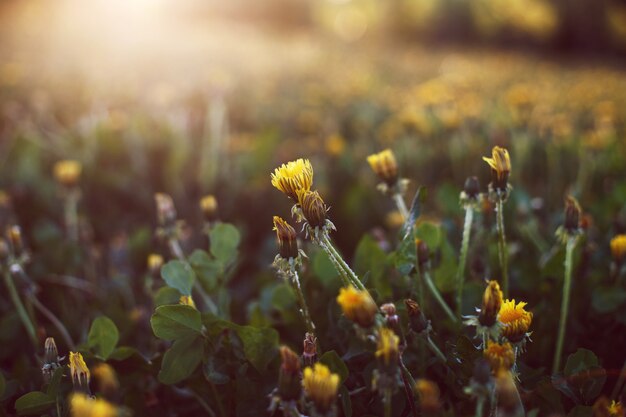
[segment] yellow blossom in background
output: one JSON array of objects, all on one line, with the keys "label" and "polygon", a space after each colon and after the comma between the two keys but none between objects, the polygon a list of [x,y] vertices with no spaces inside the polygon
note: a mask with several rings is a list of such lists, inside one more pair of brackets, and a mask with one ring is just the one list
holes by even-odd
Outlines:
[{"label": "yellow blossom in background", "polygon": [[499,319],[504,326],[502,329],[502,335],[506,337],[511,342],[515,343],[521,341],[529,330],[532,321],[533,313],[525,311],[526,302],[520,302],[516,304],[514,299],[512,300],[507,300],[503,303],[499,313]]},{"label": "yellow blossom in background", "polygon": [[399,338],[392,329],[386,328],[382,328],[379,333],[377,348],[375,355],[377,358],[382,359],[387,366],[396,362],[399,356]]},{"label": "yellow blossom in background", "polygon": [[332,156],[338,156],[342,155],[344,151],[346,146],[345,140],[340,134],[334,134],[327,137],[325,141],[325,149],[327,153]]},{"label": "yellow blossom in background", "polygon": [[119,387],[119,383],[115,372],[113,368],[105,362],[97,364],[94,368],[93,366],[93,372],[92,372],[98,383],[99,391],[104,392],[108,392],[115,391]]},{"label": "yellow blossom in background", "polygon": [[509,154],[507,149],[495,145],[492,150],[492,157],[483,157],[483,159],[491,168],[494,187],[498,189],[506,189],[509,175],[511,171],[511,164]]},{"label": "yellow blossom in background", "polygon": [[69,358],[70,372],[73,384],[75,389],[85,392],[89,392],[90,371],[85,362],[83,358],[81,353],[75,352],[69,352]]},{"label": "yellow blossom in background", "polygon": [[147,261],[147,266],[149,271],[153,273],[155,273],[159,271],[164,262],[164,261],[162,256],[158,254],[153,253],[148,256]]},{"label": "yellow blossom in background", "polygon": [[71,187],[76,186],[80,178],[82,170],[82,164],[75,160],[63,160],[58,162],[54,166],[53,171],[55,179],[62,185],[67,187]]},{"label": "yellow blossom in background", "polygon": [[490,340],[487,344],[487,348],[483,352],[484,357],[486,358],[495,374],[497,374],[501,371],[507,371],[511,369],[515,361],[515,355],[511,344],[507,342],[501,344]]},{"label": "yellow blossom in background", "polygon": [[313,368],[309,367],[304,369],[302,383],[308,398],[312,400],[318,410],[323,411],[329,410],[334,403],[337,397],[337,392],[340,380],[338,375],[330,372],[328,367],[320,363],[316,363]]},{"label": "yellow blossom in background", "polygon": [[610,417],[624,417],[626,413],[624,412],[626,411],[620,402],[618,401],[613,400],[610,405],[609,404],[608,410]]},{"label": "yellow blossom in background", "polygon": [[394,186],[398,179],[398,165],[394,154],[390,149],[386,149],[378,153],[370,155],[367,158],[368,163],[372,169],[379,177],[382,180],[390,186]]},{"label": "yellow blossom in background", "polygon": [[195,310],[196,306],[195,303],[193,299],[190,295],[182,295],[179,300],[179,304],[184,305],[186,305],[194,308]]},{"label": "yellow blossom in background", "polygon": [[81,393],[75,393],[71,395],[70,402],[70,411],[72,417],[115,417],[119,415],[116,407],[110,403],[102,399],[95,399]]},{"label": "yellow blossom in background", "polygon": [[416,381],[414,388],[419,397],[419,403],[421,410],[425,413],[436,413],[441,407],[440,396],[440,392],[437,384],[430,380],[423,378],[421,378]]},{"label": "yellow blossom in background", "polygon": [[370,296],[367,292],[358,290],[352,286],[340,288],[339,294],[337,297],[337,301],[342,309],[344,315],[349,319],[362,327],[368,327],[373,326],[378,308]]},{"label": "yellow blossom in background", "polygon": [[302,190],[306,191],[310,190],[313,182],[313,169],[309,159],[297,159],[296,161],[292,161],[282,165],[276,169],[271,175],[271,184],[276,188],[285,194],[294,201],[298,203],[298,196],[297,192]]},{"label": "yellow blossom in background", "polygon": [[616,236],[611,239],[610,244],[611,253],[614,259],[618,262],[620,262],[626,258],[626,234],[621,234]]},{"label": "yellow blossom in background", "polygon": [[203,215],[206,221],[213,221],[217,219],[217,214],[218,206],[217,199],[212,195],[205,195],[200,201],[200,207]]}]

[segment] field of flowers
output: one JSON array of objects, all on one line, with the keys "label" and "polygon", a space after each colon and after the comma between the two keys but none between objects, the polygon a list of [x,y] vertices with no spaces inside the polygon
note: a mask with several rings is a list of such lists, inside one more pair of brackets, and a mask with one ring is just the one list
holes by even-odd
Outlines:
[{"label": "field of flowers", "polygon": [[0,347],[0,415],[93,416],[464,416],[626,416],[626,73],[621,65],[481,49],[468,50],[375,44],[352,49],[297,38],[276,62],[253,68],[231,64],[176,79],[137,79],[133,73],[118,77],[114,86],[55,72],[45,75],[4,58],[0,67]]}]

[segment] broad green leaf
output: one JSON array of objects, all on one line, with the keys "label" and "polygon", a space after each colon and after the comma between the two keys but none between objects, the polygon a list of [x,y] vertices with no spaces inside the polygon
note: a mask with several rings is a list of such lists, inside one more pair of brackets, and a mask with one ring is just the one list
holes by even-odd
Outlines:
[{"label": "broad green leaf", "polygon": [[167,285],[178,290],[182,295],[191,295],[191,291],[195,280],[195,273],[189,264],[185,262],[177,260],[172,260],[163,266],[161,270],[161,275]]},{"label": "broad green leaf", "polygon": [[203,342],[202,338],[196,335],[192,335],[181,339],[176,340],[170,349],[166,351],[163,358],[158,376],[159,381],[168,385],[177,383],[189,377],[195,370],[201,361],[203,353]]},{"label": "broad green leaf", "polygon": [[237,250],[240,240],[240,233],[236,227],[227,223],[218,223],[209,231],[210,247],[211,253],[225,266],[231,263],[237,255]]},{"label": "broad green leaf", "polygon": [[575,353],[568,356],[564,371],[565,376],[569,377],[580,372],[592,368],[590,367],[598,366],[598,359],[592,351],[585,349],[579,348]]},{"label": "broad green leaf", "polygon": [[154,301],[156,306],[178,304],[180,300],[181,294],[176,288],[165,286],[160,288],[157,292],[155,296],[155,300]]},{"label": "broad green leaf", "polygon": [[319,363],[320,362],[324,364],[334,373],[338,374],[340,378],[340,384],[343,384],[347,378],[349,374],[348,369],[344,362],[338,354],[333,350],[325,352],[319,359]]},{"label": "broad green leaf", "polygon": [[164,305],[157,308],[151,318],[151,324],[154,334],[161,339],[170,340],[180,339],[192,336],[198,336],[201,331],[202,325],[200,312],[191,306],[183,305]]},{"label": "broad green leaf", "polygon": [[18,415],[41,415],[56,404],[55,399],[45,393],[38,391],[34,391],[26,394],[17,399],[15,403],[15,408]]},{"label": "broad green leaf", "polygon": [[219,261],[210,257],[208,253],[202,250],[195,250],[189,258],[189,261],[203,287],[208,291],[212,291],[218,285],[218,278],[222,271],[223,267]]},{"label": "broad green leaf", "polygon": [[119,332],[114,322],[106,316],[100,316],[94,320],[90,329],[88,336],[88,345],[94,352],[99,357],[106,360],[113,351],[119,340]]}]

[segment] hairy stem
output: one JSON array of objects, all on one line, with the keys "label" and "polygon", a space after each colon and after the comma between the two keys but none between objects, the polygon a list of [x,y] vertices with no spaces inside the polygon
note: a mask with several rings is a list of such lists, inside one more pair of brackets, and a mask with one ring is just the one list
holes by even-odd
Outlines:
[{"label": "hairy stem", "polygon": [[404,220],[405,221],[407,220],[409,216],[409,212],[407,208],[406,204],[401,193],[394,193],[392,197],[398,209]]},{"label": "hairy stem", "polygon": [[457,284],[457,316],[461,317],[462,313],[462,301],[464,281],[465,276],[464,275],[467,256],[469,245],[473,215],[473,208],[468,205],[465,210],[465,218],[459,263],[456,276]]},{"label": "hairy stem", "polygon": [[334,257],[337,262],[344,270],[348,276],[349,280],[351,281],[354,286],[362,291],[368,291],[365,287],[354,272],[344,260],[332,243],[328,235],[324,235],[322,239],[325,244]]},{"label": "hairy stem", "polygon": [[424,270],[422,275],[431,293],[451,320],[455,323],[457,323],[458,319],[447,304],[439,292],[431,278],[428,270]]},{"label": "hairy stem", "polygon": [[347,273],[343,267],[339,263],[336,259],[334,255],[327,245],[321,240],[319,243],[320,246],[328,256],[331,262],[339,274],[344,286],[349,286],[353,285]]},{"label": "hairy stem", "polygon": [[569,308],[569,302],[571,287],[573,264],[573,255],[577,242],[577,236],[570,236],[566,244],[566,253],[564,265],[565,269],[563,290],[563,294],[557,342],[554,358],[553,369],[553,374],[557,372],[560,368],[561,357],[567,321],[567,317]]},{"label": "hairy stem", "polygon": [[504,204],[503,199],[499,199],[496,203],[497,226],[498,238],[498,246],[499,260],[502,277],[502,289],[504,297],[508,298],[509,285],[508,268],[508,251],[506,241],[503,210]]},{"label": "hairy stem", "polygon": [[392,395],[391,388],[386,388],[384,391],[384,397],[383,401],[384,405],[384,416],[387,417],[391,417],[392,415],[392,402],[391,404]]},{"label": "hairy stem", "polygon": [[311,318],[304,296],[297,271],[295,269],[290,272],[290,281],[295,292],[300,306],[300,312],[305,322],[306,327],[308,332],[315,335],[315,326]]},{"label": "hairy stem", "polygon": [[38,348],[38,340],[35,327],[22,302],[19,295],[9,271],[5,268],[3,272],[4,280],[11,299],[31,341],[32,341],[35,348]]}]

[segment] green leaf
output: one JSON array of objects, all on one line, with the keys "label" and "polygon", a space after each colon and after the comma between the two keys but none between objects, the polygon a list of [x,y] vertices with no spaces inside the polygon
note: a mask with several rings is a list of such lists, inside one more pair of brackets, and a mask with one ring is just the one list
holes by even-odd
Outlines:
[{"label": "green leaf", "polygon": [[334,373],[338,374],[340,378],[340,384],[343,384],[347,378],[349,374],[348,369],[344,362],[336,352],[333,350],[325,352],[319,359],[319,363],[320,362],[324,364]]},{"label": "green leaf", "polygon": [[339,390],[339,394],[343,410],[343,413],[345,417],[352,417],[352,408],[350,396],[349,392],[345,385],[342,385]]},{"label": "green leaf", "polygon": [[106,360],[113,351],[119,340],[119,332],[114,322],[106,316],[100,316],[94,320],[90,329],[88,336],[88,345],[94,352],[99,357]]},{"label": "green leaf", "polygon": [[163,266],[161,270],[161,275],[167,285],[178,290],[182,295],[191,295],[191,291],[195,280],[195,275],[193,270],[187,262],[176,260],[172,260]]},{"label": "green leaf", "polygon": [[162,305],[166,305],[179,304],[181,293],[177,289],[170,287],[166,286],[160,288],[156,293],[154,302],[157,307]]},{"label": "green leaf", "polygon": [[203,342],[202,338],[196,335],[192,335],[181,339],[176,340],[170,349],[166,351],[163,358],[158,376],[159,381],[165,384],[175,384],[189,377],[195,370],[200,363],[203,353]]},{"label": "green leaf", "polygon": [[598,359],[592,351],[585,349],[580,348],[573,354],[569,355],[564,369],[564,374],[569,377],[582,371],[590,369],[591,367],[598,366]]},{"label": "green leaf", "polygon": [[170,340],[180,339],[193,336],[197,336],[201,333],[202,324],[200,312],[191,306],[183,305],[164,305],[157,308],[151,318],[151,326],[155,335],[161,339]]},{"label": "green leaf", "polygon": [[38,391],[34,391],[26,394],[17,399],[15,403],[15,408],[18,415],[40,415],[55,405],[55,399],[45,393]]},{"label": "green leaf", "polygon": [[236,227],[227,223],[218,223],[209,231],[210,247],[211,254],[214,256],[225,266],[231,263],[237,255],[237,250],[240,240],[240,234]]},{"label": "green leaf", "polygon": [[190,263],[202,285],[207,291],[211,291],[217,287],[219,277],[222,272],[222,266],[219,261],[212,259],[208,253],[202,250],[195,250],[189,258]]},{"label": "green leaf", "polygon": [[311,262],[313,273],[324,286],[328,288],[338,284],[338,273],[328,255],[323,251],[320,250],[315,252],[311,256]]},{"label": "green leaf", "polygon": [[128,346],[120,346],[115,349],[109,357],[110,360],[123,361],[133,356],[139,357],[142,361],[147,362],[146,358],[136,349],[132,347]]},{"label": "green leaf", "polygon": [[363,276],[368,270],[371,274],[372,286],[379,292],[382,298],[389,298],[392,294],[392,290],[388,279],[383,276],[385,270],[386,256],[385,252],[381,249],[375,240],[369,235],[365,235],[360,241],[357,247],[354,258],[354,267],[356,272],[359,276]]},{"label": "green leaf", "polygon": [[427,197],[427,191],[425,187],[420,186],[417,190],[415,195],[412,201],[411,207],[409,211],[409,215],[405,223],[404,228],[404,240],[412,233],[416,222],[421,214],[421,209],[424,202]]}]

